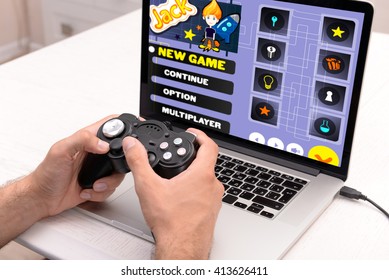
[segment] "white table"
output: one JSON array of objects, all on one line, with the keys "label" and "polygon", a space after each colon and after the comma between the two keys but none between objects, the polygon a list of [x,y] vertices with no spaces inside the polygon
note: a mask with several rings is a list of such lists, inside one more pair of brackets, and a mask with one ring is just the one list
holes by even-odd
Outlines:
[{"label": "white table", "polygon": [[[0,142],[1,146],[0,161],[0,183],[30,172],[41,161],[52,144],[81,128],[105,116],[115,113],[130,112],[138,115],[140,68],[140,22],[141,12],[138,10],[123,17],[69,39],[43,49],[0,67]],[[389,75],[389,54],[386,50],[389,43],[389,34],[372,33],[370,49],[355,138],[353,155],[347,185],[358,189],[388,210],[389,192],[388,174],[389,170]],[[330,206],[293,247],[288,252],[284,259],[389,259],[389,226],[388,219],[368,203],[337,197]],[[145,241],[87,217],[71,209],[58,216],[41,221],[20,236],[17,241],[45,256],[56,259],[149,259],[153,245]]]}]

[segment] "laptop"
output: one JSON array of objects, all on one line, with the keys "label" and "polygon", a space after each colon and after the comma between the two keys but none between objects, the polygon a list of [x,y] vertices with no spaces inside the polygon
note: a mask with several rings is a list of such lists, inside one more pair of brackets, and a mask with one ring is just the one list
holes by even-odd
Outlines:
[{"label": "laptop", "polygon": [[[287,0],[283,1],[259,0],[152,0],[143,2],[142,54],[140,114],[143,118],[170,122],[174,130],[180,131],[190,127],[200,128],[219,144],[220,152],[215,173],[226,189],[216,227],[210,259],[280,259],[334,199],[346,179],[350,160],[352,141],[374,8],[370,4],[358,1]],[[103,203],[86,203],[77,208],[82,212],[152,242],[153,238],[143,218],[133,184],[132,176],[130,172],[114,195]]]}]

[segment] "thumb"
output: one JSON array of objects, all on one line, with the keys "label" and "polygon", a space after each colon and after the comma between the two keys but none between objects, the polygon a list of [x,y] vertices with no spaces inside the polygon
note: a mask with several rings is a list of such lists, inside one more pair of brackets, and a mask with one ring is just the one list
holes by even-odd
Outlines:
[{"label": "thumb", "polygon": [[133,174],[135,180],[139,179],[144,178],[145,180],[151,176],[155,175],[154,171],[151,167],[149,163],[147,152],[143,145],[136,139],[132,137],[127,137],[123,139],[122,145],[128,166]]}]

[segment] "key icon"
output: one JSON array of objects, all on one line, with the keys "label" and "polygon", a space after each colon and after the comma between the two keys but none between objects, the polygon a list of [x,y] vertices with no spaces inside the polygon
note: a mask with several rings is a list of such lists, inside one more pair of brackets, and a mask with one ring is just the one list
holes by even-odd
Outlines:
[{"label": "key icon", "polygon": [[273,16],[271,19],[273,23],[272,25],[274,28],[277,21],[278,21],[278,17],[277,16]]}]

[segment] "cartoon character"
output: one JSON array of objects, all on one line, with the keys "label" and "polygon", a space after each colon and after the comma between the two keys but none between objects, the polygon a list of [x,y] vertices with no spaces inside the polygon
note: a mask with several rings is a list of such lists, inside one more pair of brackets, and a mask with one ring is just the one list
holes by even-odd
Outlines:
[{"label": "cartoon character", "polygon": [[220,44],[215,38],[216,34],[216,30],[213,28],[219,21],[222,16],[222,11],[219,5],[216,0],[211,0],[211,2],[203,8],[202,15],[208,26],[210,26],[205,29],[205,34],[201,44],[199,47],[204,50],[209,51],[212,49],[214,51],[219,52],[219,48]]}]

